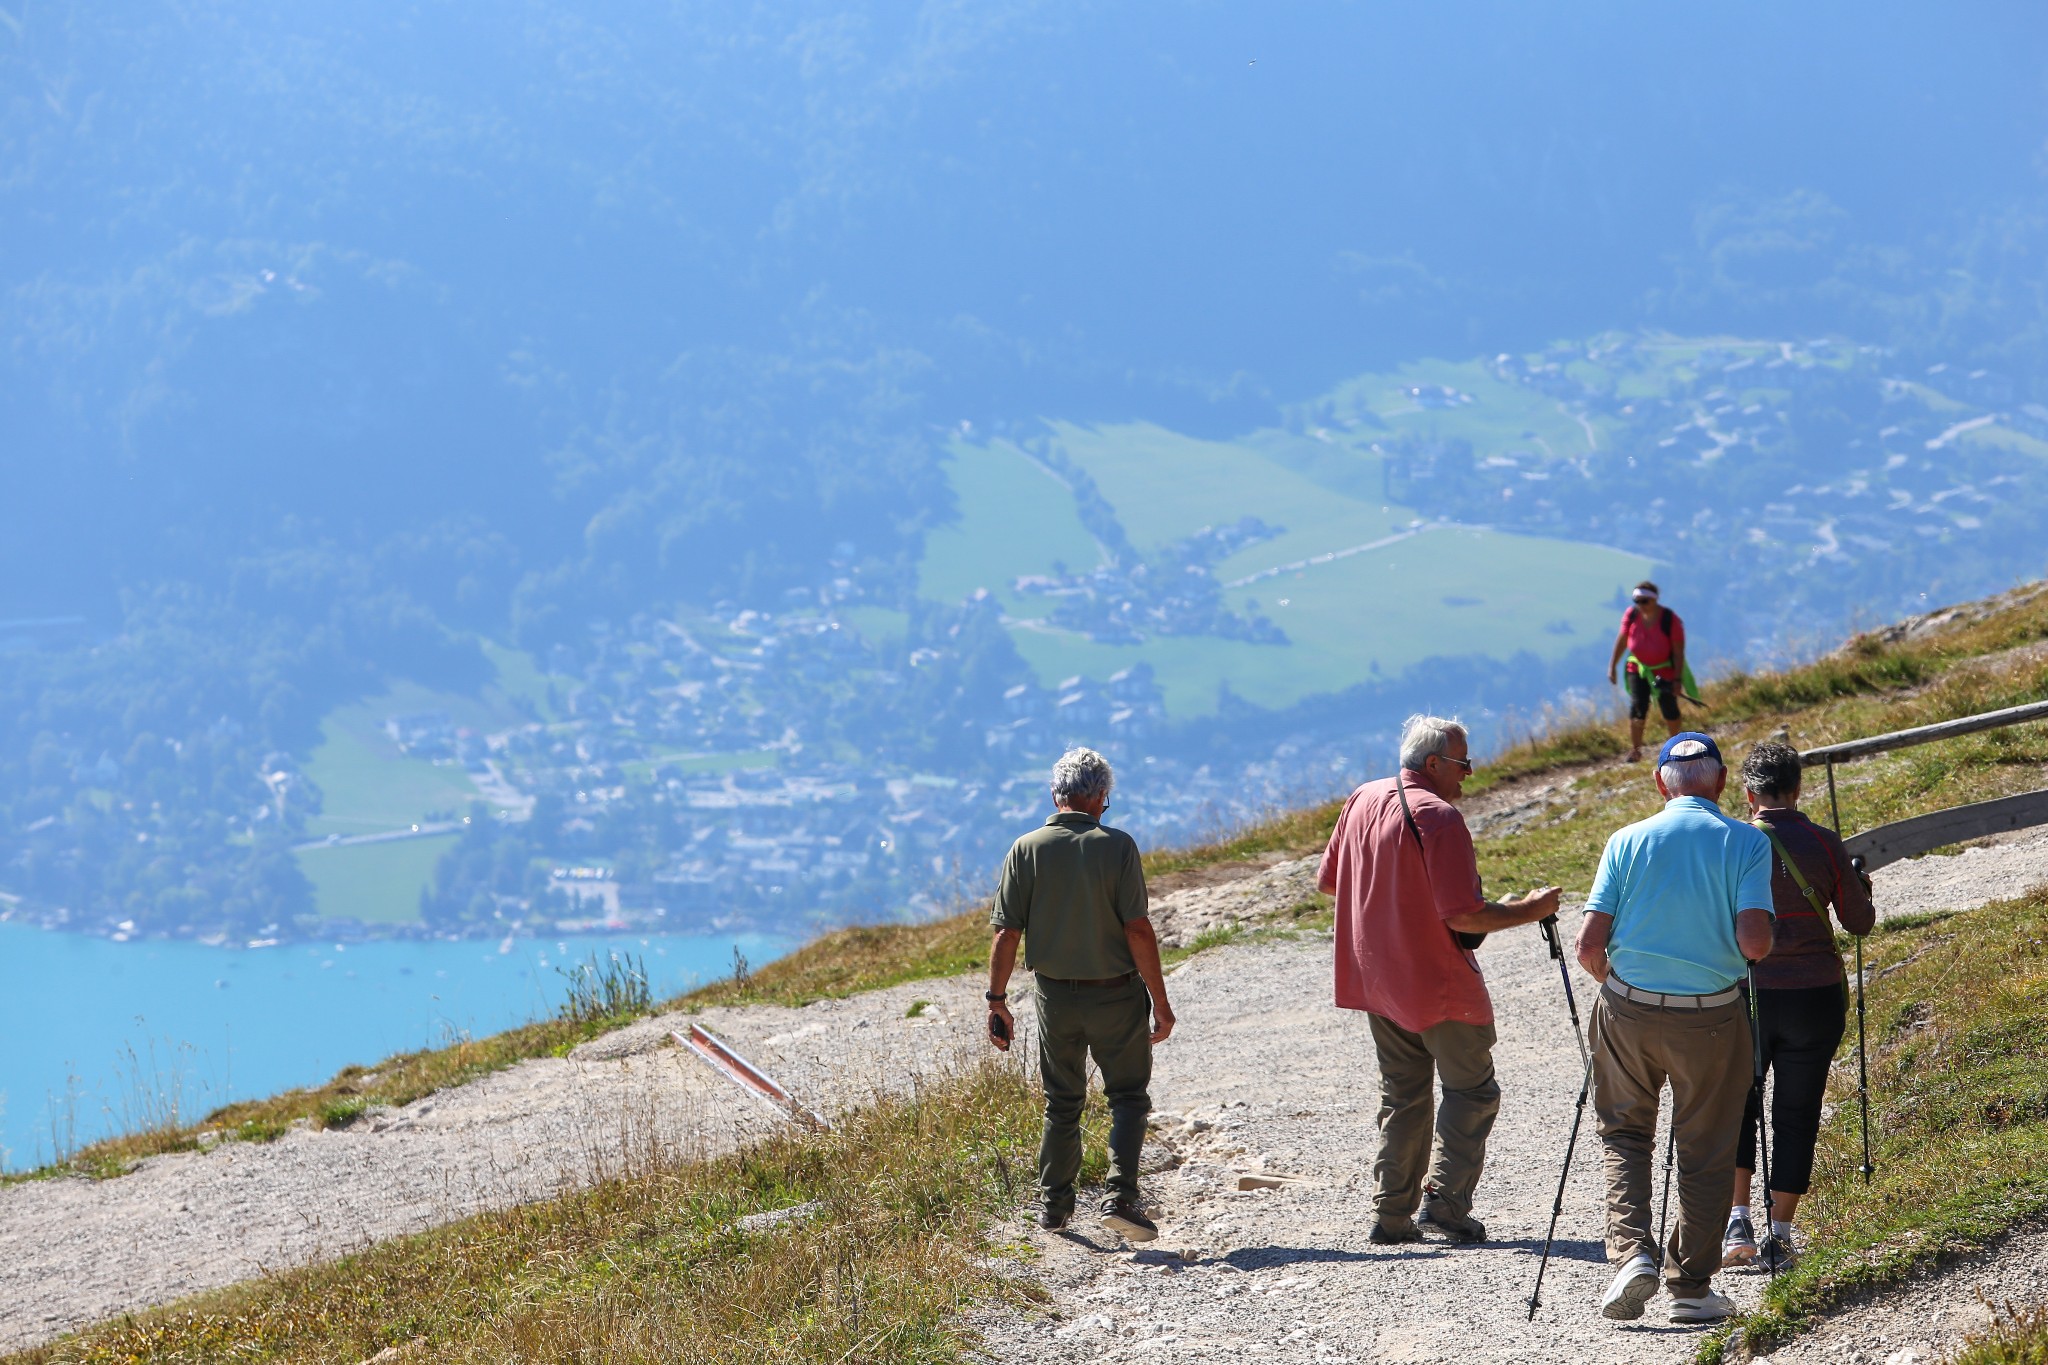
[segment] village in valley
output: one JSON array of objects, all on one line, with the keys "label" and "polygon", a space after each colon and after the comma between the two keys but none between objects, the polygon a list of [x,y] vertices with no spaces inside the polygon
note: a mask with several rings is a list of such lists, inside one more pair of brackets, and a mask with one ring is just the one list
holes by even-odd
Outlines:
[{"label": "village in valley", "polygon": [[[1285,411],[1282,427],[1232,443],[1193,442],[1158,429],[960,423],[952,442],[961,522],[935,529],[912,572],[839,544],[823,578],[751,603],[722,601],[597,621],[533,655],[491,647],[502,678],[491,704],[409,685],[335,713],[312,754],[265,757],[262,804],[224,814],[245,840],[284,828],[315,892],[311,917],[232,926],[210,922],[202,905],[174,923],[45,902],[0,883],[0,916],[118,937],[167,935],[212,941],[789,927],[930,914],[987,886],[1001,849],[1044,813],[1046,765],[1071,743],[1099,746],[1120,767],[1113,819],[1149,845],[1211,837],[1259,814],[1327,796],[1383,769],[1421,673],[1474,690],[1481,735],[1511,735],[1517,718],[1485,701],[1500,660],[1518,660],[1522,692],[1597,711],[1599,674],[1625,582],[1654,571],[1692,628],[1696,660],[1782,661],[1812,646],[1846,601],[1881,615],[1918,606],[1920,593],[1981,591],[2035,529],[2048,461],[2048,409],[2016,402],[2008,378],[1938,363],[1909,374],[1871,345],[1670,337],[1646,332],[1360,378]],[[118,805],[125,776],[118,754],[79,752],[72,773],[82,800]],[[1202,460],[1228,496],[1195,497]],[[1466,547],[1398,561],[1441,536]]]}]

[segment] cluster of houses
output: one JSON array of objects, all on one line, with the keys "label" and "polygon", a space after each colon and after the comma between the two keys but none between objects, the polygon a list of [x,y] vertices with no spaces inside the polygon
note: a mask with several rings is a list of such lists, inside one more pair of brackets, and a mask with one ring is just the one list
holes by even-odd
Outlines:
[{"label": "cluster of houses", "polygon": [[1051,599],[1050,624],[1081,633],[1101,643],[1134,644],[1156,636],[1199,635],[1285,645],[1288,638],[1278,626],[1261,614],[1235,611],[1226,606],[1213,567],[1237,552],[1277,536],[1283,530],[1250,515],[1229,524],[1204,528],[1142,559],[1134,553],[1114,554],[1090,571],[1057,575],[1024,575],[1013,580],[1017,594]]}]

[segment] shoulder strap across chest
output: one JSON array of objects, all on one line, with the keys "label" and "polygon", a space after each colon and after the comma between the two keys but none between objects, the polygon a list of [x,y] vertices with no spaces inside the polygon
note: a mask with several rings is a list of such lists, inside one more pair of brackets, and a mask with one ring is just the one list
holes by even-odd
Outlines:
[{"label": "shoulder strap across chest", "polygon": [[1806,879],[1773,829],[1760,817],[1752,822],[1769,840],[1781,864],[1816,916],[1825,918],[1825,906],[1819,894]]}]

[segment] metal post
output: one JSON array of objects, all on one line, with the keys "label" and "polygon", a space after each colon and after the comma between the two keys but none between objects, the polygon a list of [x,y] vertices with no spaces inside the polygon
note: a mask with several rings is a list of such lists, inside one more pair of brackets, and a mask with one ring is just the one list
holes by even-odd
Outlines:
[{"label": "metal post", "polygon": [[1875,1172],[1870,1150],[1867,1062],[1867,1038],[1865,1018],[1863,944],[1862,935],[1855,938],[1856,946],[1859,1095],[1863,1160],[1859,1169],[1865,1184],[1869,1184]]}]

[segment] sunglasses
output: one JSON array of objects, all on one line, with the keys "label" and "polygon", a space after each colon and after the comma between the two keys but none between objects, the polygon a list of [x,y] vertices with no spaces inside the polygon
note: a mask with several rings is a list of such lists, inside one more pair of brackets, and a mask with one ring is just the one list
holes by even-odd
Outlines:
[{"label": "sunglasses", "polygon": [[1470,760],[1457,758],[1447,754],[1440,753],[1433,756],[1450,763],[1456,764],[1461,767],[1466,774],[1471,774],[1474,770],[1475,764]]}]

